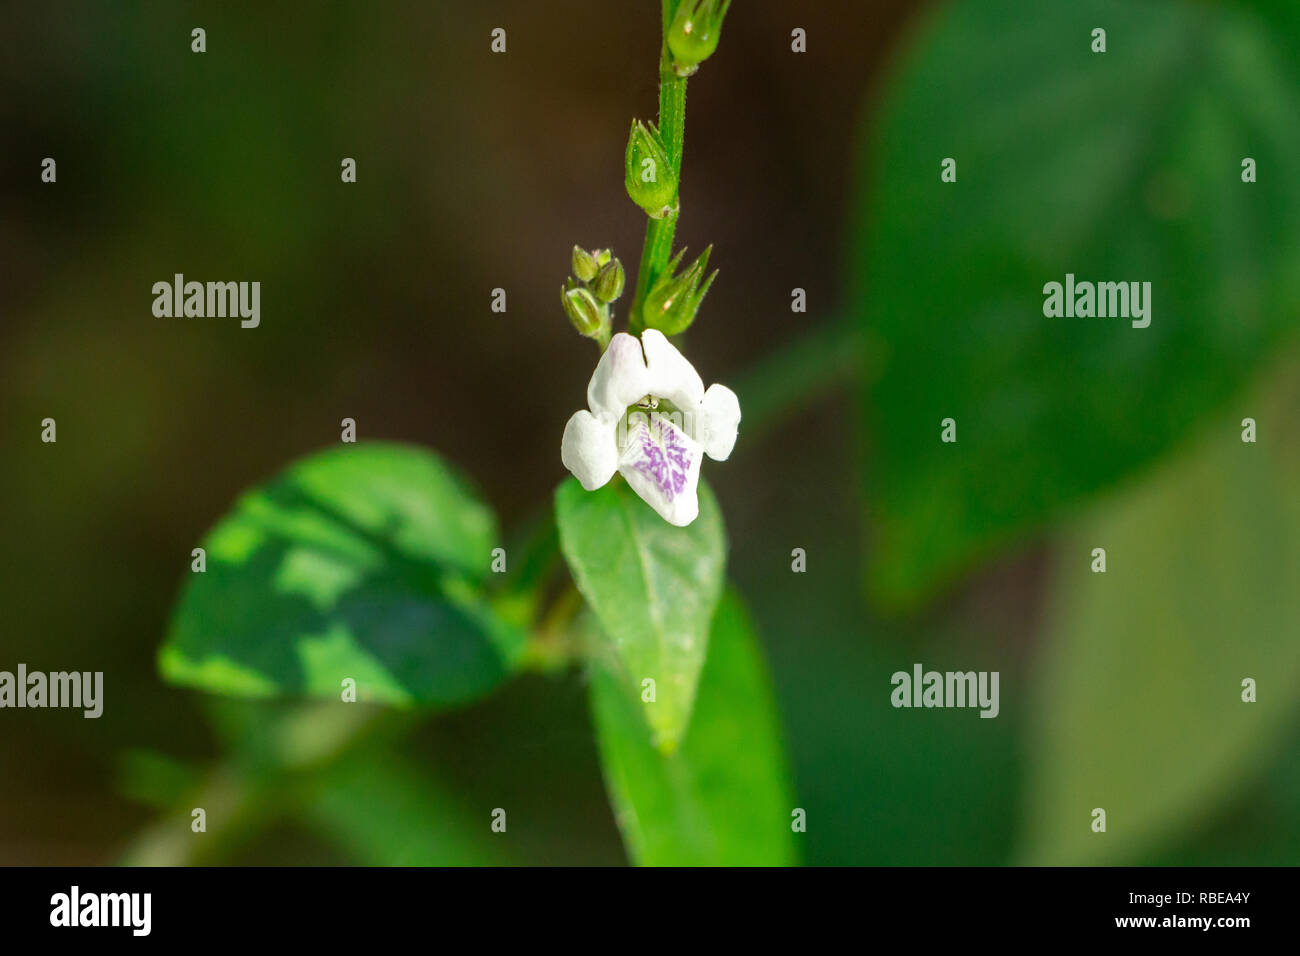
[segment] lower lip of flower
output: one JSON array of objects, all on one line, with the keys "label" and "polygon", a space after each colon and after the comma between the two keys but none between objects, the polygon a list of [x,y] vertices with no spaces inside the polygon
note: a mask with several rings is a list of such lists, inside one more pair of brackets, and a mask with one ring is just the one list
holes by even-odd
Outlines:
[{"label": "lower lip of flower", "polygon": [[650,479],[668,500],[673,500],[685,490],[691,463],[691,452],[684,438],[685,432],[668,418],[660,418],[656,412],[648,421],[643,414],[629,432],[625,443],[620,449],[628,466]]}]

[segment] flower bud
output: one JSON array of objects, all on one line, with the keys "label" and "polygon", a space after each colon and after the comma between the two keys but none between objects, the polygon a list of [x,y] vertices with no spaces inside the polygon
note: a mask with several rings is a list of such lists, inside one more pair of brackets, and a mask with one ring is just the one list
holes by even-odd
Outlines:
[{"label": "flower bud", "polygon": [[595,276],[600,268],[595,255],[575,245],[572,254],[572,266],[574,274],[583,282],[590,282]]},{"label": "flower bud", "polygon": [[608,310],[597,302],[594,296],[587,289],[579,287],[571,289],[562,289],[562,303],[568,318],[579,333],[588,337],[597,337],[608,322]]},{"label": "flower bud", "polygon": [[672,269],[681,258],[680,252],[672,261],[668,270],[653,284],[642,307],[642,319],[646,328],[657,329],[667,336],[677,335],[686,330],[694,321],[700,304],[717,274],[716,270],[705,279],[704,275],[711,252],[711,245],[679,276],[672,276]]},{"label": "flower bud", "polygon": [[655,125],[633,121],[625,156],[625,185],[629,195],[651,218],[664,218],[677,209],[677,171],[673,169],[664,143]]},{"label": "flower bud", "polygon": [[623,292],[625,281],[625,272],[618,258],[614,258],[602,267],[596,277],[591,289],[600,301],[608,303],[617,300]]},{"label": "flower bud", "polygon": [[675,71],[680,76],[688,76],[696,72],[699,64],[714,53],[718,44],[722,22],[729,8],[730,0],[682,0],[666,36]]}]

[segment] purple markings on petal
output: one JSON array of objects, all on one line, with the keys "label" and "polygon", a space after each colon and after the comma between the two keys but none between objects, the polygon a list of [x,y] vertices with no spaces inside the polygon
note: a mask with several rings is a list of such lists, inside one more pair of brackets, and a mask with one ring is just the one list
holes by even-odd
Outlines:
[{"label": "purple markings on petal", "polygon": [[671,501],[685,490],[693,458],[692,452],[683,439],[682,433],[669,422],[656,416],[654,429],[641,423],[629,444],[634,448],[635,459],[629,464],[636,470],[651,480],[667,500]]}]

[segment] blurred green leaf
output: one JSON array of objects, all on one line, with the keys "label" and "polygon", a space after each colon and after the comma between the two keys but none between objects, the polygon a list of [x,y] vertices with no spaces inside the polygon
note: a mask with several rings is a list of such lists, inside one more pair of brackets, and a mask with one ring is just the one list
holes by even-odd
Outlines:
[{"label": "blurred green leaf", "polygon": [[709,637],[709,624],[723,588],[726,544],[722,519],[714,495],[702,480],[699,485],[699,516],[687,528],[675,527],[662,519],[620,478],[595,491],[587,492],[571,477],[556,490],[556,511],[561,546],[577,586],[607,635],[623,680],[640,695],[643,679],[655,680],[656,703],[646,714],[659,745],[668,751],[677,745],[688,724]]},{"label": "blurred green leaf", "polygon": [[1239,788],[1235,800],[1224,806],[1188,837],[1162,846],[1154,854],[1141,860],[1139,865],[1164,866],[1294,866],[1300,861],[1300,828],[1296,827],[1295,808],[1300,805],[1300,721],[1296,721],[1276,749],[1276,756],[1259,764],[1246,776],[1249,782]]},{"label": "blurred green leaf", "polygon": [[659,704],[642,704],[638,695],[600,658],[593,661],[591,680],[592,705],[607,786],[630,858],[639,865],[788,865],[795,862],[791,793],[770,677],[752,625],[740,599],[730,591],[716,609],[692,723],[678,751],[667,757],[652,745],[641,711]]},{"label": "blurred green leaf", "polygon": [[[1280,31],[1282,36],[1300,36],[1300,5],[1292,0],[1229,0],[1233,3],[1257,13],[1274,29]],[[1291,55],[1288,64],[1296,78],[1300,80],[1300,58]]]},{"label": "blurred green leaf", "polygon": [[360,864],[374,866],[456,866],[501,865],[509,862],[499,838],[494,846],[489,807],[476,820],[462,804],[434,780],[396,753],[382,751],[338,762],[308,784],[309,791],[304,800],[307,817],[329,839],[350,853]]},{"label": "blurred green leaf", "polygon": [[205,539],[207,572],[190,574],[159,661],[163,674],[173,682],[237,696],[316,695],[339,698],[344,677],[356,680],[358,699],[395,704],[453,705],[480,696],[508,677],[527,637],[494,613],[480,594],[498,538],[493,517],[452,471],[427,450],[394,444],[368,443],[326,451],[296,463],[271,482],[245,495]]},{"label": "blurred green leaf", "polygon": [[[1249,10],[1181,0],[1094,0],[1026,5],[1018,0],[968,0],[943,6],[923,31],[890,88],[863,170],[873,182],[861,206],[853,310],[879,367],[864,395],[870,437],[868,492],[875,530],[870,590],[887,605],[913,606],[990,553],[1159,455],[1225,402],[1300,317],[1300,99],[1287,60],[1300,36],[1273,33]],[[1122,318],[1044,318],[1042,288],[1071,274],[1088,281],[1151,281],[1151,325],[1139,330]],[[1241,162],[1247,155],[1258,162],[1258,183],[1241,182]],[[955,418],[958,443],[940,443],[941,419]],[[1108,52],[1091,53],[1091,30],[1107,29]],[[939,179],[945,157],[957,160],[957,182]]]},{"label": "blurred green leaf", "polygon": [[196,789],[202,780],[202,771],[170,756],[142,748],[133,748],[118,754],[116,758],[115,789],[122,796],[158,809],[174,807],[189,792]]},{"label": "blurred green leaf", "polygon": [[[1204,818],[1256,777],[1294,725],[1300,693],[1300,494],[1300,368],[1292,367],[1266,389],[1242,396],[1198,443],[1145,480],[1100,504],[1072,530],[1060,547],[1043,659],[1037,680],[1039,696],[1024,849],[1030,863],[1126,863]],[[1242,443],[1240,420],[1257,419],[1258,444]],[[1107,833],[1092,834],[1090,813],[1099,806],[1107,812]],[[1091,573],[1092,548],[1106,548],[1107,573]],[[1257,681],[1257,703],[1242,702],[1242,679]]]}]

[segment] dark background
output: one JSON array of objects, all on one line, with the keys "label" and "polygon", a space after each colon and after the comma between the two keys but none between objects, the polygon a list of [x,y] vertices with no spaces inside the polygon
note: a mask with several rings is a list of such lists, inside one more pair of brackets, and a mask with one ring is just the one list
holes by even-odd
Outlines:
[{"label": "dark background", "polygon": [[[557,301],[573,244],[611,246],[631,269],[638,259],[645,220],[622,191],[622,157],[630,117],[655,113],[658,3],[522,2],[7,6],[0,31],[0,256],[0,447],[4,448],[0,668],[104,670],[105,716],[94,722],[64,711],[8,711],[0,715],[0,863],[98,864],[119,860],[157,811],[140,800],[130,767],[163,754],[183,769],[204,766],[225,750],[202,695],[163,685],[153,665],[192,547],[242,490],[299,456],[337,442],[341,417],[356,418],[360,437],[429,445],[469,474],[510,529],[544,510],[562,476],[558,442],[566,417],[581,405],[596,350],[571,332]],[[1049,551],[1034,542],[988,564],[919,618],[877,623],[861,605],[856,400],[844,389],[777,421],[708,475],[726,512],[733,578],[751,603],[774,672],[798,798],[814,822],[801,849],[806,863],[1001,863],[1013,859],[1027,717],[1016,694],[1032,661]],[[917,7],[902,2],[801,4],[738,0],[718,51],[689,86],[679,242],[697,251],[711,241],[720,275],[690,336],[690,356],[708,382],[743,382],[750,367],[843,312],[855,161],[876,91]],[[603,793],[580,674],[522,678],[475,707],[421,725],[402,752],[472,813],[512,805],[513,862],[620,862],[624,854]],[[1002,672],[1002,720],[946,711],[925,722],[899,720],[880,688],[883,674],[956,640]],[[261,328],[243,331],[234,319],[155,319],[150,286],[179,272],[198,280],[260,280]],[[352,862],[358,857],[291,814],[203,852],[208,862]],[[1249,805],[1230,802],[1203,815],[1194,838],[1136,861],[1258,861],[1273,838],[1248,829]],[[789,574],[791,547],[809,551],[809,574]],[[807,29],[809,53],[789,55],[792,27]],[[57,418],[58,444],[39,443],[39,422]],[[493,56],[488,33],[506,27],[509,52]],[[57,186],[39,182],[44,156],[58,160]],[[809,312],[791,314],[790,289],[807,289]],[[357,159],[358,183],[339,182],[341,158]],[[192,27],[207,29],[207,53],[190,53]],[[507,290],[508,312],[489,310],[493,288]]]}]

